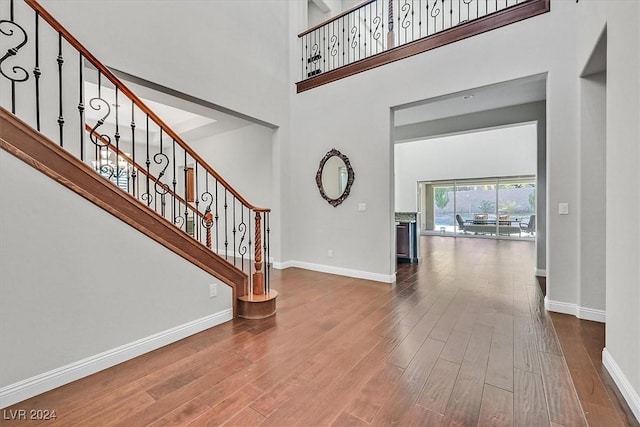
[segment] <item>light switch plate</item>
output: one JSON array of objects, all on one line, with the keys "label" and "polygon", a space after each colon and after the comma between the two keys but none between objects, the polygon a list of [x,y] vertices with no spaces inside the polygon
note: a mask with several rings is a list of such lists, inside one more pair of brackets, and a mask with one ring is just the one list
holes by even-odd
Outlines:
[{"label": "light switch plate", "polygon": [[559,203],[559,214],[562,215],[568,215],[569,213],[569,204],[567,203]]},{"label": "light switch plate", "polygon": [[358,206],[358,211],[362,212],[366,211],[366,203],[359,203]]}]

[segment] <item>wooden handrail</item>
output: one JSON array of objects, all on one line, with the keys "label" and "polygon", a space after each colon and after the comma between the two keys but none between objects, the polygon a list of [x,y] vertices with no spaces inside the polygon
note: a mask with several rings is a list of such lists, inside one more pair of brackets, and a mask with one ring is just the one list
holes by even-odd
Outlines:
[{"label": "wooden handrail", "polygon": [[367,0],[335,16],[330,18],[303,32],[298,35],[298,39],[299,38],[316,30],[317,29],[322,27],[349,14],[350,13],[370,3],[377,1],[378,0]]},{"label": "wooden handrail", "polygon": [[35,0],[24,0],[33,9],[69,43],[77,50],[103,75],[112,83],[124,94],[131,99],[138,108],[146,114],[168,134],[172,138],[197,162],[234,196],[244,205],[257,212],[271,212],[270,208],[260,208],[250,203],[243,197],[229,184],[210,166],[175,132],[158,116],[136,95],[104,65],[94,56],[72,35],[45,9]]},{"label": "wooden handrail", "polygon": [[179,229],[166,218],[142,205],[137,199],[108,182],[94,171],[91,167],[4,108],[0,106],[0,148],[28,164],[131,226],[223,282],[233,289],[233,303],[234,316],[238,314],[236,298],[246,294],[248,275],[228,262],[219,255]]},{"label": "wooden handrail", "polygon": [[550,0],[527,0],[527,1],[464,23],[437,33],[400,45],[329,71],[324,72],[296,83],[298,93],[347,77],[425,52],[445,45],[545,13],[550,11]]},{"label": "wooden handrail", "polygon": [[[117,156],[122,158],[129,164],[144,175],[149,177],[149,179],[155,182],[158,179],[152,174],[147,172],[143,166],[135,162],[122,151],[111,144],[101,135],[96,135],[98,139],[102,141],[105,147],[114,152]],[[179,195],[174,192],[169,188],[167,188],[167,192],[175,197],[181,203],[185,205],[200,217],[204,217],[204,214],[198,210],[192,205],[184,199]],[[86,123],[85,125],[86,130],[90,132],[92,131],[92,127]]]}]

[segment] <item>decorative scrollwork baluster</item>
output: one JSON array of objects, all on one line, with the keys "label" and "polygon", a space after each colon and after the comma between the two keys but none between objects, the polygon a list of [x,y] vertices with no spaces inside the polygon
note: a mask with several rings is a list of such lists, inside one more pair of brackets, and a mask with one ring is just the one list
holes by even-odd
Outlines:
[{"label": "decorative scrollwork baluster", "polygon": [[[19,25],[13,21],[5,20],[0,20],[0,33],[5,36],[10,37],[14,36],[14,30],[10,27],[17,28],[22,36],[22,40],[15,46],[9,48],[5,54],[0,60],[0,72],[4,77],[13,82],[22,82],[28,80],[29,74],[26,69],[18,65],[11,66],[11,74],[7,74],[4,65],[5,61],[12,56],[16,56],[20,49],[27,43],[28,37],[26,31]],[[3,27],[9,27],[11,28],[6,29]]]},{"label": "decorative scrollwork baluster", "polygon": [[154,181],[154,188],[156,193],[162,196],[166,195],[170,189],[168,184],[162,182],[162,178],[164,175],[168,167],[170,162],[168,156],[163,153],[156,153],[153,157],[154,163],[162,167],[163,166],[162,170]]},{"label": "decorative scrollwork baluster", "polygon": [[16,34],[13,29],[19,30],[21,37],[17,44],[7,49],[7,51],[1,59],[0,57],[0,74],[11,81],[12,93],[12,112],[14,115],[16,111],[15,104],[15,84],[21,82],[27,81],[29,77],[29,74],[26,69],[18,65],[10,67],[11,72],[7,73],[5,61],[13,56],[16,56],[21,48],[26,44],[28,39],[26,31],[19,25],[13,21],[13,9],[11,15],[11,20],[0,20],[0,32],[3,36],[12,37]]},{"label": "decorative scrollwork baluster", "polygon": [[338,38],[335,34],[331,36],[330,41],[331,45],[331,49],[330,53],[332,57],[335,57],[337,55],[338,51],[337,44],[338,46]]},{"label": "decorative scrollwork baluster", "polygon": [[111,109],[109,103],[105,100],[99,97],[90,98],[89,105],[94,111],[101,111],[103,106],[106,107],[106,112],[96,123],[92,128],[89,134],[90,139],[93,144],[100,149],[100,148],[108,146],[111,144],[111,140],[110,136],[105,134],[101,134],[97,132],[98,128],[102,126],[107,118],[111,113]]},{"label": "decorative scrollwork baluster", "polygon": [[244,256],[247,254],[248,248],[245,242],[246,235],[247,231],[247,225],[244,220],[244,208],[241,211],[241,221],[238,225],[238,230],[240,234],[240,238],[237,250],[241,258],[241,269],[244,270]]},{"label": "decorative scrollwork baluster", "polygon": [[382,31],[381,27],[382,19],[380,16],[375,16],[372,21],[375,26],[374,30],[373,31],[373,37],[376,41],[380,39],[382,35]]},{"label": "decorative scrollwork baluster", "polygon": [[351,37],[351,46],[354,50],[354,56],[355,54],[355,50],[358,46],[358,41],[357,37],[359,36],[359,32],[357,26],[354,25],[351,29],[350,31]]},{"label": "decorative scrollwork baluster", "polygon": [[405,2],[401,7],[401,12],[404,13],[404,14],[400,20],[400,16],[399,19],[401,22],[400,26],[404,29],[406,29],[411,26],[411,22],[409,20],[409,13],[412,13],[412,8],[410,4],[405,1]]}]

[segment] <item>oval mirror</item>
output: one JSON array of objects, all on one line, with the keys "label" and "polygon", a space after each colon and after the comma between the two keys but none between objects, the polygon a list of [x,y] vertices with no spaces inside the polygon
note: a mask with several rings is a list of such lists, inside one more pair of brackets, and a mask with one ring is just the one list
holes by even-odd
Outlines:
[{"label": "oval mirror", "polygon": [[338,151],[334,148],[327,153],[320,162],[319,168],[316,177],[316,182],[322,197],[330,204],[335,207],[342,203],[348,196],[355,177],[355,175],[349,161],[348,157]]}]

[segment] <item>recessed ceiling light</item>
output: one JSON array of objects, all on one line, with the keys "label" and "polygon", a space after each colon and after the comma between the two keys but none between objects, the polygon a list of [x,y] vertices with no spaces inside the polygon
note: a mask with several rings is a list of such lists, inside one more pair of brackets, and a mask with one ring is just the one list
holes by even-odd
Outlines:
[{"label": "recessed ceiling light", "polygon": [[468,100],[473,98],[475,96],[472,94],[468,94],[464,96],[463,99]]}]

